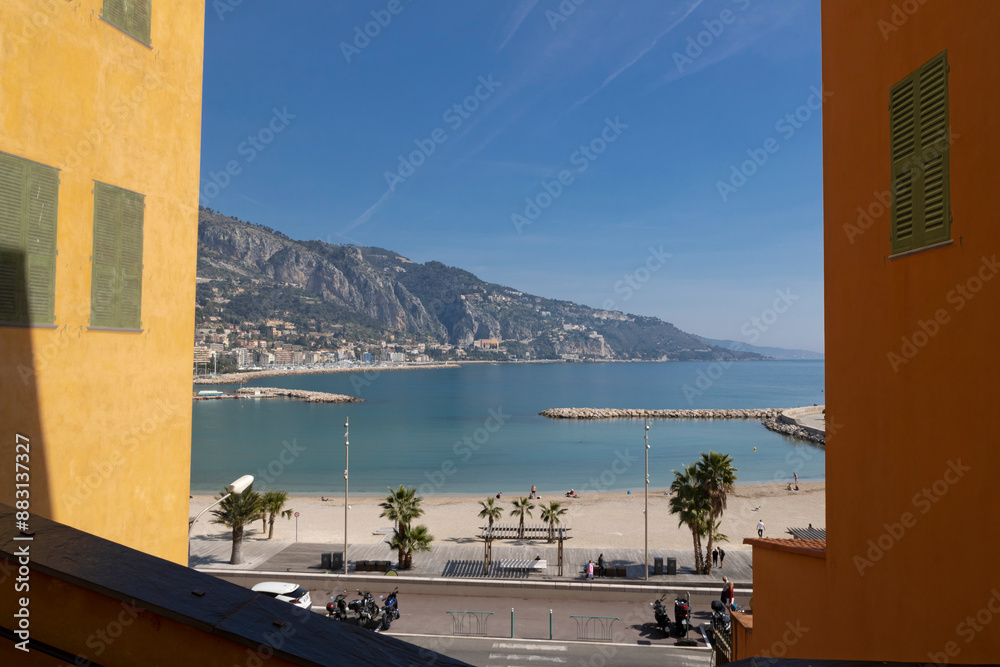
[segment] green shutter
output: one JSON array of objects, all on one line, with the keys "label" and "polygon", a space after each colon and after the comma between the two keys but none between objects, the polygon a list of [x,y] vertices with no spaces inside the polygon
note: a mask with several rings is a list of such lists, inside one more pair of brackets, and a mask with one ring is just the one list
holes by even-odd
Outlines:
[{"label": "green shutter", "polygon": [[947,53],[943,52],[895,85],[890,92],[890,136],[892,199],[892,253],[897,254],[948,240],[950,236],[948,95],[947,88]]},{"label": "green shutter", "polygon": [[58,184],[58,170],[5,154],[0,154],[0,322],[42,324],[54,323],[54,293]]},{"label": "green shutter", "polygon": [[150,41],[151,7],[152,0],[104,0],[102,11],[102,18],[139,40],[148,45]]},{"label": "green shutter", "polygon": [[95,183],[94,226],[94,244],[92,270],[91,327],[137,329],[141,327],[141,303],[144,200],[141,195],[101,183]]},{"label": "green shutter", "polygon": [[120,306],[121,312],[120,327],[136,329],[141,328],[141,300],[143,237],[143,211],[144,203],[143,196],[129,192],[123,195],[120,260],[121,276],[121,293]]}]

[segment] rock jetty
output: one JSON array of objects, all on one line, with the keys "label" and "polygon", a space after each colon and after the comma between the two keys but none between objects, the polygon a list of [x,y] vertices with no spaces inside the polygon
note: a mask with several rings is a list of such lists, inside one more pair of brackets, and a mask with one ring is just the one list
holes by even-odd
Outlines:
[{"label": "rock jetty", "polygon": [[782,411],[778,409],[625,409],[600,408],[556,408],[542,411],[539,415],[555,419],[751,419],[758,420],[777,419]]},{"label": "rock jetty", "polygon": [[825,446],[825,434],[810,431],[793,423],[787,423],[781,420],[779,417],[765,419],[762,423],[769,430],[782,434],[814,442]]},{"label": "rock jetty", "polygon": [[364,399],[345,395],[294,389],[259,387],[245,387],[237,390],[236,395],[242,397],[268,398],[281,397],[293,398],[311,403],[342,403],[363,402]]}]

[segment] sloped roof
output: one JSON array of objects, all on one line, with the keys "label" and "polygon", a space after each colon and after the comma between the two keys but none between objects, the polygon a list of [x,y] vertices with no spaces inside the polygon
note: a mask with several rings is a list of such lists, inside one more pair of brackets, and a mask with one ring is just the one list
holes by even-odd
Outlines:
[{"label": "sloped roof", "polygon": [[826,555],[826,540],[793,539],[787,538],[745,538],[742,543],[757,547],[825,559]]}]

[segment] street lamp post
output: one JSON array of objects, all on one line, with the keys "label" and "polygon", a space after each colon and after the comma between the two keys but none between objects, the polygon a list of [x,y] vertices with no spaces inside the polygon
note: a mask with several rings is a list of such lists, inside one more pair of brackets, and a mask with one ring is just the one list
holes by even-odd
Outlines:
[{"label": "street lamp post", "polygon": [[345,417],[345,432],[344,436],[345,440],[345,468],[344,472],[345,492],[345,504],[344,509],[345,515],[344,538],[344,560],[343,564],[345,576],[347,573],[348,551],[348,495],[349,483],[348,479],[349,463],[349,418]]},{"label": "street lamp post", "polygon": [[648,445],[649,422],[646,422],[645,427],[645,483],[644,500],[645,504],[644,513],[645,522],[644,555],[644,579],[648,580],[648,492],[649,480],[648,461],[649,443]]},{"label": "street lamp post", "polygon": [[188,556],[188,561],[190,566],[191,544],[191,535],[194,523],[207,511],[224,501],[232,495],[241,493],[253,483],[254,479],[253,475],[243,475],[227,487],[227,493],[222,497],[201,511],[198,515],[193,518],[189,519]]}]

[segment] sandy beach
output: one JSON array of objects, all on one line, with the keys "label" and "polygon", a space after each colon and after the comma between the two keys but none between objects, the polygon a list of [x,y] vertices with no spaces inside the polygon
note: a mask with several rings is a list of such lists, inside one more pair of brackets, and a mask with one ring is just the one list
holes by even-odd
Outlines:
[{"label": "sandy beach", "polygon": [[[766,527],[764,537],[791,537],[785,532],[788,527],[825,527],[825,482],[799,483],[800,491],[787,491],[780,485],[741,486],[728,498],[728,507],[722,519],[722,531],[730,540],[723,546],[727,551],[750,549],[742,539],[756,536],[757,521],[762,519]],[[541,491],[542,497],[537,503],[559,502],[568,509],[562,524],[572,528],[573,547],[644,548],[643,493],[588,494],[574,499]],[[436,544],[474,542],[483,520],[478,517],[481,497],[428,497],[423,499],[424,515],[414,523],[426,525]],[[291,496],[286,507],[298,512],[298,542],[342,542],[344,527],[344,503],[342,494],[323,502],[318,496]],[[677,518],[669,513],[669,498],[662,489],[649,490],[649,540],[651,548],[676,549],[693,548],[692,537],[688,528],[677,526]],[[348,538],[351,543],[374,543],[383,539],[380,529],[391,529],[391,522],[379,517],[381,497],[351,497],[348,513]],[[275,523],[273,539],[288,542],[296,541],[296,519],[279,518]],[[230,532],[225,527],[212,523],[210,511],[195,524],[193,535],[219,535]],[[503,493],[504,522],[517,522],[508,515],[518,490],[500,489]],[[191,501],[191,517],[215,500],[211,495],[195,495]],[[246,540],[268,539],[259,520],[248,527]],[[526,523],[541,523],[539,510],[535,509]]]}]

